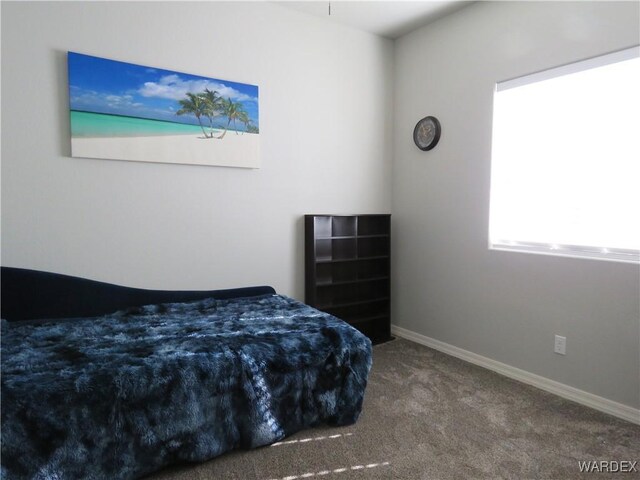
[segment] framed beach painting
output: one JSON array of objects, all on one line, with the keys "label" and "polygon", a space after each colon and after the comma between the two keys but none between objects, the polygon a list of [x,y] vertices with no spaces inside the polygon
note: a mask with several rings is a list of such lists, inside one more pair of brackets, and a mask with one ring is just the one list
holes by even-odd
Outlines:
[{"label": "framed beach painting", "polygon": [[258,86],[116,61],[72,52],[68,52],[71,143],[72,157],[254,168],[260,168],[259,143],[259,99]]}]

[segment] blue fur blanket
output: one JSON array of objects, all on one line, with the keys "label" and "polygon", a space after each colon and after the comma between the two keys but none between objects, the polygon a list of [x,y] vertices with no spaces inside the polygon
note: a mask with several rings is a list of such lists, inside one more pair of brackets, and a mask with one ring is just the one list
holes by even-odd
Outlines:
[{"label": "blue fur blanket", "polygon": [[345,425],[356,421],[360,413],[371,362],[371,343],[365,336],[340,320],[282,295],[266,295],[257,297],[147,306],[96,318],[2,323],[2,392],[1,475],[3,479],[133,479],[175,462],[192,462],[210,459],[234,448],[252,448],[271,443],[302,429],[320,424]]}]

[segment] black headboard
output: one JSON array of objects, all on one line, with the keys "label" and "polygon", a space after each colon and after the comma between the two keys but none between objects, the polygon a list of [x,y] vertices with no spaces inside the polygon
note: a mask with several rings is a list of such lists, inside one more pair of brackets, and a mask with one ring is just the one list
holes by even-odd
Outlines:
[{"label": "black headboard", "polygon": [[262,295],[275,293],[274,288],[267,286],[258,286],[224,290],[194,291],[151,290],[126,287],[67,275],[9,267],[1,267],[0,282],[1,286],[0,311],[1,318],[11,321],[47,318],[69,318],[93,316],[106,314],[130,307],[161,303],[191,301],[211,297],[222,299]]}]

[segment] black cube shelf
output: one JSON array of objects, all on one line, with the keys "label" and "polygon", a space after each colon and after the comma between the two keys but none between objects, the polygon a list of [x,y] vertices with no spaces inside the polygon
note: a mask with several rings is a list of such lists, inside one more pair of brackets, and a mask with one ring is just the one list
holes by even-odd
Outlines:
[{"label": "black cube shelf", "polygon": [[307,304],[340,318],[364,333],[376,344],[390,339],[390,214],[369,214],[364,215],[305,215],[305,300]]}]

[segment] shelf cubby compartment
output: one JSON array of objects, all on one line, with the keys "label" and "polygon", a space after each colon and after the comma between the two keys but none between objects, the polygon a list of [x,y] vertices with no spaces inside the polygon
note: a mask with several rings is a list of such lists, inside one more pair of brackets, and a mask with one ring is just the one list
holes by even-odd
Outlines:
[{"label": "shelf cubby compartment", "polygon": [[364,300],[348,303],[329,305],[325,306],[325,309],[330,313],[341,318],[356,319],[366,317],[372,317],[384,314],[385,316],[389,305],[389,297],[382,297],[376,299]]},{"label": "shelf cubby compartment", "polygon": [[329,307],[337,305],[343,305],[356,304],[360,301],[358,294],[358,284],[350,284],[348,285],[325,285],[318,288],[317,297],[317,302],[319,306],[325,306]]},{"label": "shelf cubby compartment", "polygon": [[380,298],[373,300],[369,302],[359,304],[355,313],[353,317],[354,319],[369,318],[381,316],[388,316],[390,304],[389,297],[380,297]]},{"label": "shelf cubby compartment", "polygon": [[371,339],[374,344],[377,343],[389,340],[390,336],[389,316],[384,318],[380,318],[357,322],[351,324],[358,330]]},{"label": "shelf cubby compartment", "polygon": [[377,257],[384,256],[389,254],[389,237],[366,237],[364,238],[358,238],[357,249],[358,257]]},{"label": "shelf cubby compartment", "polygon": [[319,263],[316,267],[316,277],[318,286],[327,284],[331,284],[357,280],[358,272],[356,263],[352,262],[336,262],[334,263]]},{"label": "shelf cubby compartment", "polygon": [[[333,298],[327,299],[330,294],[322,295],[322,302],[317,302],[316,308],[327,312],[332,311],[350,309],[351,312],[355,311],[358,312],[362,310],[370,308],[374,309],[377,308],[370,304],[379,304],[378,308],[388,304],[389,297],[383,297],[376,299],[348,299],[344,298],[340,299]],[[352,316],[345,314],[339,316],[346,321],[350,321],[351,317]]]},{"label": "shelf cubby compartment", "polygon": [[362,215],[358,217],[357,226],[358,224],[357,233],[359,236],[378,235],[389,235],[390,229],[390,216],[386,215]]},{"label": "shelf cubby compartment", "polygon": [[339,237],[343,236],[348,237],[352,237],[356,236],[357,231],[356,227],[357,223],[357,219],[352,216],[333,216],[332,219],[332,230],[331,237]]},{"label": "shelf cubby compartment", "polygon": [[326,238],[331,237],[332,233],[332,217],[328,216],[316,216],[313,220],[314,225],[313,226],[314,230],[316,233],[316,238],[322,237]]},{"label": "shelf cubby compartment", "polygon": [[355,259],[357,255],[357,244],[355,238],[345,238],[341,239],[331,238],[323,238],[321,239],[317,239],[315,247],[316,251],[316,259],[320,261],[333,260],[340,260]]},{"label": "shelf cubby compartment", "polygon": [[389,279],[382,279],[380,280],[362,282],[358,283],[358,298],[362,300],[375,300],[388,297],[389,293]]},{"label": "shelf cubby compartment", "polygon": [[365,261],[357,262],[357,275],[359,279],[365,280],[386,277],[388,278],[389,272],[389,262],[388,258],[384,257]]}]

